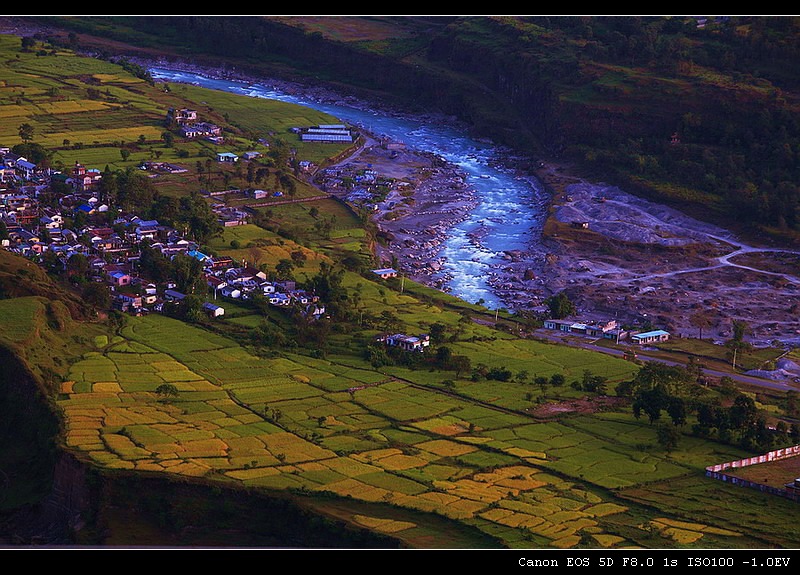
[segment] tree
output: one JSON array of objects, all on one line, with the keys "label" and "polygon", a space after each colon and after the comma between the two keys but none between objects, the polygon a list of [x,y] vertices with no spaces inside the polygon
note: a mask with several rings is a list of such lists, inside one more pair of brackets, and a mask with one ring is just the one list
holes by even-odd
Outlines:
[{"label": "tree", "polygon": [[207,201],[196,191],[192,191],[190,195],[181,197],[179,201],[178,210],[177,224],[183,224],[187,229],[189,235],[197,242],[201,244],[205,243],[213,237],[221,233],[222,227]]},{"label": "tree", "polygon": [[659,362],[648,362],[641,368],[630,384],[617,386],[617,390],[619,394],[631,397],[634,416],[639,419],[643,411],[648,417],[651,424],[659,420],[663,409],[668,411],[676,425],[682,425],[685,421],[685,405],[682,400],[691,391],[689,386],[693,381],[693,377],[684,367],[672,366]]},{"label": "tree", "polygon": [[75,276],[80,279],[85,279],[89,270],[89,262],[85,255],[80,253],[76,253],[69,257],[66,263],[66,270],[69,276]]},{"label": "tree", "polygon": [[290,259],[283,258],[279,261],[275,268],[276,275],[279,280],[290,281],[294,279],[293,272],[295,266],[294,262]]},{"label": "tree", "polygon": [[178,291],[188,294],[201,293],[205,292],[204,268],[202,262],[195,258],[186,254],[177,254],[172,261],[172,272]]},{"label": "tree", "polygon": [[51,160],[52,152],[45,148],[40,144],[32,142],[28,142],[18,144],[12,147],[12,152],[24,157],[29,161],[40,166],[50,166]]},{"label": "tree", "polygon": [[101,309],[108,309],[111,304],[111,295],[107,285],[102,283],[94,282],[90,282],[85,285],[82,291],[83,300],[87,303]]},{"label": "tree", "polygon": [[436,357],[438,365],[444,369],[448,368],[453,355],[452,351],[449,347],[445,346],[439,346],[436,351]]},{"label": "tree", "polygon": [[664,424],[660,424],[656,430],[658,443],[663,449],[669,453],[677,447],[680,436],[680,433],[674,425]]},{"label": "tree", "polygon": [[744,340],[745,335],[749,332],[749,326],[744,320],[733,320],[732,325],[732,335],[731,339],[727,341],[725,345],[731,350],[730,354],[733,366],[735,369],[736,357],[737,353],[748,351],[752,347],[750,343]]},{"label": "tree", "polygon": [[298,249],[291,252],[291,258],[297,267],[301,267],[305,264],[307,260],[307,256],[303,251]]},{"label": "tree", "polygon": [[160,385],[155,389],[155,393],[160,397],[162,402],[167,402],[173,399],[178,397],[179,392],[177,387],[173,384],[165,383]]},{"label": "tree", "polygon": [[437,322],[430,324],[428,332],[432,343],[439,344],[445,341],[446,329],[447,329],[446,325],[440,322]]},{"label": "tree", "polygon": [[791,423],[789,430],[789,437],[792,442],[796,443],[800,441],[800,426],[796,423]]},{"label": "tree", "polygon": [[684,399],[679,397],[671,397],[667,403],[666,409],[672,421],[673,425],[677,426],[681,426],[685,424],[687,420],[687,414],[686,403]]},{"label": "tree", "polygon": [[513,378],[513,373],[511,370],[504,367],[491,367],[487,373],[485,378],[498,381],[509,381]]},{"label": "tree", "polygon": [[731,425],[733,429],[743,430],[751,426],[756,420],[758,411],[754,400],[750,397],[741,393],[735,400],[729,411]]},{"label": "tree", "polygon": [[545,300],[545,304],[549,309],[551,318],[560,319],[576,314],[576,306],[563,291],[558,294],[550,297]]},{"label": "tree", "polygon": [[130,150],[126,149],[127,148],[122,148],[121,150],[120,148],[120,153],[122,161],[127,161],[129,158],[131,153]]},{"label": "tree", "polygon": [[22,142],[27,143],[33,140],[34,134],[34,129],[32,125],[28,123],[24,123],[19,126],[19,137],[24,141]]},{"label": "tree", "polygon": [[749,332],[749,326],[745,321],[741,320],[733,320],[732,325],[733,334],[731,340],[740,342],[744,340],[744,336]]},{"label": "tree", "polygon": [[[100,181],[108,184],[108,190],[116,194],[116,200],[118,207],[125,211],[141,211],[151,207],[156,197],[156,192],[153,182],[139,170],[129,166],[126,170],[117,172],[105,171]],[[106,177],[114,181],[106,182]]]},{"label": "tree", "polygon": [[469,357],[465,355],[455,355],[451,358],[450,363],[451,367],[456,374],[456,377],[459,378],[464,373],[468,373],[471,369],[471,361]]},{"label": "tree", "polygon": [[699,339],[702,340],[703,338],[703,329],[706,329],[712,326],[711,318],[706,310],[702,310],[695,313],[690,316],[690,321],[691,325],[699,329]]},{"label": "tree", "polygon": [[179,302],[178,309],[179,317],[189,322],[196,322],[200,320],[202,311],[202,301],[198,296],[191,294],[193,295],[188,295]]}]

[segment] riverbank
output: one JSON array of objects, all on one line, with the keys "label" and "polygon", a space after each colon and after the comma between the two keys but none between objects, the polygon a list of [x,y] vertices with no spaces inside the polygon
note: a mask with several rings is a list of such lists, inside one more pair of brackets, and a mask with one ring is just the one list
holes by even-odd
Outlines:
[{"label": "riverbank", "polygon": [[[443,278],[439,277],[444,261],[440,253],[442,245],[452,227],[466,218],[477,202],[476,192],[468,185],[464,174],[459,168],[432,154],[409,149],[401,145],[388,146],[378,142],[374,135],[366,135],[366,145],[351,157],[336,165],[333,170],[347,170],[351,173],[367,169],[393,180],[395,184],[383,200],[374,204],[371,219],[378,229],[381,240],[375,247],[375,257],[385,266],[398,265],[403,273],[417,282],[440,289],[445,288]],[[348,202],[349,193],[345,191],[336,195]]]},{"label": "riverbank", "polygon": [[[581,320],[616,318],[626,324],[657,327],[685,337],[697,335],[696,318],[705,314],[704,334],[722,342],[729,338],[733,319],[749,323],[755,345],[799,345],[800,329],[796,317],[800,267],[777,259],[778,252],[745,245],[725,230],[700,222],[672,209],[637,198],[613,186],[580,180],[568,166],[541,161],[537,169],[517,170],[516,179],[534,178],[548,189],[544,203],[512,217],[507,213],[488,215],[467,228],[460,227],[494,190],[490,180],[469,180],[459,166],[446,162],[443,158],[388,141],[383,134],[373,134],[373,143],[345,162],[360,163],[403,183],[377,206],[372,217],[387,242],[376,249],[383,262],[394,262],[411,278],[447,292],[454,267],[479,266],[476,273],[507,310],[545,312],[544,299],[563,290],[577,304]],[[343,98],[326,90],[277,81],[241,77],[224,71],[190,69],[195,73],[268,86],[312,100],[373,110],[374,105]],[[531,240],[523,248],[485,248],[493,234],[502,234],[506,223],[535,213],[546,212],[546,218],[535,225],[531,217]],[[471,246],[467,251],[444,250],[456,229]],[[487,181],[481,192],[474,189],[474,183]],[[783,257],[794,258],[798,254],[784,249]],[[384,114],[403,114],[381,110]]]},{"label": "riverbank", "polygon": [[722,344],[731,337],[733,320],[744,321],[749,327],[748,341],[758,346],[800,346],[800,251],[751,245],[739,239],[728,230],[692,218],[674,209],[636,197],[616,187],[582,180],[574,176],[567,166],[544,164],[535,174],[551,192],[553,199],[541,242],[548,250],[547,264],[542,271],[548,291],[564,290],[577,305],[583,317],[600,319],[613,317],[628,323],[650,324],[680,337],[698,337],[701,328],[705,338]]}]

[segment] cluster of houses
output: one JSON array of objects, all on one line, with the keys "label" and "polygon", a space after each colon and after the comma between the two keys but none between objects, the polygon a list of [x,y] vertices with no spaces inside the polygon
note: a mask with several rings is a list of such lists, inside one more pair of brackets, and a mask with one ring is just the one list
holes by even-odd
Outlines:
[{"label": "cluster of houses", "polygon": [[0,181],[4,182],[19,181],[32,181],[40,174],[41,170],[33,163],[26,158],[18,154],[11,152],[9,147],[0,147],[0,157],[2,160],[0,163]]},{"label": "cluster of houses", "polygon": [[167,119],[170,123],[175,122],[178,126],[178,130],[183,137],[188,139],[205,138],[215,143],[222,143],[222,129],[217,125],[212,123],[200,121],[195,110],[184,108],[170,108],[167,113]]},{"label": "cluster of houses", "polygon": [[346,164],[338,166],[326,168],[317,172],[317,183],[329,192],[339,195],[349,203],[377,210],[377,203],[381,202],[389,191],[393,189],[400,190],[411,185],[407,182],[382,176],[378,171],[369,166],[365,168],[363,166]]},{"label": "cluster of houses", "polygon": [[[187,139],[195,139],[202,138],[216,144],[225,143],[221,127],[212,123],[198,120],[197,110],[185,108],[170,108],[167,112],[167,124],[176,124],[179,135]],[[216,156],[217,161],[223,163],[235,163],[240,160],[240,156],[232,152],[219,152]],[[255,151],[249,151],[244,153],[242,157],[246,160],[251,160],[262,156],[261,152]],[[264,146],[270,145],[264,140],[259,140]]]},{"label": "cluster of houses", "polygon": [[639,332],[624,330],[615,319],[603,322],[585,323],[578,321],[562,319],[549,319],[544,321],[544,328],[547,329],[599,338],[609,339],[617,341],[628,340],[635,345],[645,345],[669,341],[670,333],[663,330],[655,330]]},{"label": "cluster of houses", "polygon": [[[118,214],[112,219],[106,213],[111,208],[98,199],[94,189],[102,174],[76,163],[69,172],[44,174],[65,184],[72,189],[60,198],[56,209],[39,203],[39,185],[18,185],[12,190],[0,191],[0,220],[5,226],[6,233],[2,243],[4,249],[38,261],[45,254],[51,257],[50,265],[66,270],[68,260],[75,254],[82,254],[88,262],[87,275],[91,281],[106,283],[112,295],[112,308],[135,314],[159,311],[165,302],[178,301],[186,296],[175,291],[175,283],[157,286],[141,275],[138,267],[142,242],[170,259],[181,253],[203,262],[205,280],[209,288],[209,298],[249,299],[256,293],[262,294],[272,305],[282,307],[299,305],[307,316],[319,318],[326,312],[318,297],[297,288],[294,282],[269,282],[264,272],[224,257],[211,257],[200,252],[197,244],[185,238],[181,232],[156,220],[146,220],[134,214]],[[238,225],[247,221],[248,213],[216,203],[212,207],[222,225]],[[218,317],[224,314],[224,306],[208,301],[203,307],[210,316]],[[4,166],[20,165],[24,160],[10,152],[1,152]],[[86,216],[78,229],[68,229],[67,222],[77,223],[76,215],[81,213]],[[16,175],[17,180],[26,176]]]},{"label": "cluster of houses", "polygon": [[233,300],[248,300],[257,295],[261,295],[272,305],[278,307],[300,306],[302,312],[309,317],[317,319],[325,314],[325,308],[317,295],[298,288],[295,281],[269,281],[265,272],[243,262],[239,267],[228,257],[210,257],[194,250],[188,254],[204,263],[205,277],[208,286],[216,299],[218,295]]},{"label": "cluster of houses", "polygon": [[[225,306],[221,300],[249,300],[259,293],[274,307],[300,306],[303,314],[312,319],[318,319],[325,315],[325,308],[317,296],[297,287],[294,281],[268,281],[264,272],[246,264],[237,265],[230,257],[209,257],[192,245],[184,253],[202,262],[204,267],[204,278],[209,290],[209,301],[203,302],[202,309],[211,317],[222,317],[225,313]],[[161,312],[165,303],[178,303],[188,296],[177,290],[174,282],[167,282],[161,290],[155,283],[148,283],[138,276],[131,265],[104,265],[105,279],[114,289],[115,293],[112,304],[114,309],[138,315],[152,311]],[[132,286],[138,289],[122,291],[125,286]],[[97,260],[91,260],[90,265],[98,265]]]},{"label": "cluster of houses", "polygon": [[386,334],[375,337],[375,341],[386,345],[386,346],[398,348],[410,352],[423,352],[425,348],[430,347],[430,337],[427,333],[416,336],[399,333],[395,334]]}]

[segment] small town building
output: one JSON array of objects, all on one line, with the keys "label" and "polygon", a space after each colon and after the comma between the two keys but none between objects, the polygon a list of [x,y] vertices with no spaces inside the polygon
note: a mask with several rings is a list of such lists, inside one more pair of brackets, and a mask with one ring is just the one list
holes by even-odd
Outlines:
[{"label": "small town building", "polygon": [[397,277],[398,273],[396,269],[390,268],[383,268],[379,269],[375,269],[371,272],[384,279],[389,279],[387,278]]},{"label": "small town building", "polygon": [[181,301],[187,296],[181,292],[172,289],[168,289],[164,291],[164,296],[167,301]]},{"label": "small town building", "polygon": [[239,159],[238,155],[228,152],[221,152],[217,154],[217,161],[227,163],[236,163]]},{"label": "small town building", "polygon": [[553,319],[549,319],[544,321],[544,326],[546,329],[557,330],[566,332],[570,332],[573,321]]},{"label": "small town building", "polygon": [[271,305],[280,306],[290,306],[292,302],[292,297],[288,294],[274,292],[268,295],[268,300]]},{"label": "small town building", "polygon": [[205,302],[202,306],[203,310],[211,317],[219,317],[224,315],[224,308],[218,305],[209,302]]},{"label": "small town building", "polygon": [[131,281],[131,276],[123,271],[111,271],[108,275],[109,282],[113,285],[119,287],[123,286],[130,285]]},{"label": "small town building", "polygon": [[235,287],[227,285],[221,289],[221,292],[224,297],[228,297],[234,299],[239,299],[242,295],[241,290]]},{"label": "small town building", "polygon": [[388,346],[397,347],[406,351],[416,351],[421,352],[430,345],[430,336],[427,334],[421,334],[418,336],[414,336],[403,334],[394,334],[381,336],[377,339]]},{"label": "small town building", "polygon": [[662,330],[655,330],[646,332],[631,334],[630,338],[633,343],[641,345],[668,341],[670,336],[669,332]]},{"label": "small town building", "polygon": [[316,127],[310,127],[301,132],[301,141],[331,142],[352,142],[353,138],[352,134],[346,126],[342,125],[320,125]]}]

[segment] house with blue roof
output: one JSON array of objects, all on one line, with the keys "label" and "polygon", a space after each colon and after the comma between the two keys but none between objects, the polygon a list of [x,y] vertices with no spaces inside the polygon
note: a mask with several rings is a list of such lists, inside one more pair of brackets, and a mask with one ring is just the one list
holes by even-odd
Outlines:
[{"label": "house with blue roof", "polygon": [[201,262],[205,262],[211,259],[211,257],[203,253],[198,250],[188,250],[187,254]]},{"label": "house with blue roof", "polygon": [[670,336],[669,332],[662,330],[656,330],[634,334],[630,336],[633,343],[641,345],[668,341]]},{"label": "house with blue roof", "polygon": [[239,159],[238,155],[228,152],[218,152],[217,155],[217,161],[222,162],[226,162],[233,163],[238,161]]}]

